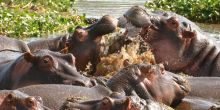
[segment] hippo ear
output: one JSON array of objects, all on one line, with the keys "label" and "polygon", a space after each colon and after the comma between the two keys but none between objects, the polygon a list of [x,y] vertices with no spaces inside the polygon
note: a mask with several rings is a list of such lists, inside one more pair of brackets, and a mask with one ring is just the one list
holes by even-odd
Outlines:
[{"label": "hippo ear", "polygon": [[161,63],[157,65],[161,68],[160,69],[162,74],[166,73],[165,72],[165,68],[163,64]]},{"label": "hippo ear", "polygon": [[192,38],[196,37],[197,33],[196,35],[196,31],[187,31],[185,30],[182,34],[183,38]]},{"label": "hippo ear", "polygon": [[132,109],[132,103],[130,98],[128,97],[127,97],[124,104],[125,109],[123,110],[128,110]]},{"label": "hippo ear", "polygon": [[8,94],[6,98],[5,98],[8,103],[11,103],[15,97],[14,94],[10,93],[11,94]]},{"label": "hippo ear", "polygon": [[29,52],[25,52],[27,53],[24,53],[24,59],[29,62],[33,62],[35,58],[35,56]]},{"label": "hippo ear", "polygon": [[129,62],[129,59],[125,59],[123,62],[123,66],[126,67],[132,64]]}]

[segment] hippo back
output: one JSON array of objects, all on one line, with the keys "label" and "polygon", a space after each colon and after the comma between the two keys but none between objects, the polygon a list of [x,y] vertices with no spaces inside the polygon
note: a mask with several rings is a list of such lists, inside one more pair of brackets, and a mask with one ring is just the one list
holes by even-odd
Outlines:
[{"label": "hippo back", "polygon": [[96,86],[91,88],[85,87],[76,86],[68,85],[61,85],[51,84],[49,85],[36,85],[19,88],[18,90],[30,95],[36,96],[40,96],[43,100],[44,104],[45,105],[54,110],[56,110],[62,106],[63,104],[67,99],[68,98],[73,98],[85,100],[98,99],[104,98],[102,97],[107,96],[111,93],[111,91],[101,86]]},{"label": "hippo back", "polygon": [[21,53],[28,52],[30,51],[27,45],[22,41],[15,39],[9,38],[5,36],[0,36],[0,65],[2,61],[3,62],[5,62],[6,61],[15,59],[21,55],[23,54]]}]

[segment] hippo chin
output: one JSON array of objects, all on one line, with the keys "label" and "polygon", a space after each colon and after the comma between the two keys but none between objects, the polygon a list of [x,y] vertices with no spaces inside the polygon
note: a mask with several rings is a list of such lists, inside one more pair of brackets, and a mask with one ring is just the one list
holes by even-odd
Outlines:
[{"label": "hippo chin", "polygon": [[0,66],[0,89],[13,89],[24,86],[34,84],[45,84],[56,83],[61,84],[67,82],[76,85],[88,86],[92,86],[96,83],[95,82],[77,72],[75,66],[75,59],[72,54],[62,54],[57,52],[53,52],[48,50],[39,50],[33,53],[27,52],[26,52],[16,59],[5,63],[1,63]]},{"label": "hippo chin", "polygon": [[[145,40],[145,42],[149,43],[152,48],[152,51],[155,56],[156,62],[165,64],[165,68],[170,71],[177,72],[183,72],[193,76],[220,76],[220,67],[219,69],[220,61],[220,54],[219,56],[220,49],[218,44],[211,40],[206,36],[202,32],[196,25],[187,19],[183,17],[178,17],[181,15],[177,15],[166,13],[167,14],[157,13],[152,13],[138,9],[141,7],[133,7],[125,15],[128,21],[132,23],[137,26],[142,27],[142,31],[140,33],[141,37]],[[132,19],[128,16],[133,15],[130,13],[138,14],[136,15],[136,19]],[[141,22],[151,21],[146,23]],[[144,13],[146,14],[139,14]]]},{"label": "hippo chin", "polygon": [[74,32],[69,34],[68,34],[62,36],[49,39],[35,41],[28,43],[28,47],[29,46],[31,51],[34,51],[38,49],[48,49],[52,51],[58,51],[72,53],[76,58],[76,68],[81,71],[85,70],[86,66],[90,61],[93,66],[93,71],[91,72],[95,72],[96,65],[97,65],[100,59],[99,55],[100,51],[100,44],[102,36],[106,34],[111,33],[115,31],[117,27],[118,20],[108,15],[105,15],[99,20],[90,26],[84,28],[80,26],[76,27]]},{"label": "hippo chin", "polygon": [[[99,100],[105,97],[110,95],[115,92],[119,93],[121,97],[128,96],[135,96],[141,98],[145,100],[150,100],[157,101],[164,104],[173,106],[179,103],[182,98],[188,94],[189,88],[187,84],[183,78],[178,75],[173,74],[165,71],[162,65],[138,64],[133,64],[135,65],[130,65],[124,68],[106,82],[106,84],[95,86],[90,88],[86,87],[75,86],[67,85],[34,85],[21,88],[17,89],[30,95],[42,97],[45,105],[51,108],[56,109],[60,108],[66,99],[70,97],[76,98],[79,97],[84,101],[95,100]],[[62,91],[65,90],[65,92]]]},{"label": "hippo chin", "polygon": [[3,90],[1,91],[0,92],[0,109],[3,110],[48,110],[48,108],[44,106],[43,105],[42,99],[40,97],[34,98],[36,97],[29,96],[26,94],[16,90]]}]

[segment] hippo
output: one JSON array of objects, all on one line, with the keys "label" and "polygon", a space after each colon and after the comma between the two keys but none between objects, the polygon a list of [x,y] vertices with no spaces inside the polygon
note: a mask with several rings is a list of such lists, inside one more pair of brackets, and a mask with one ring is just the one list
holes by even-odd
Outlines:
[{"label": "hippo", "polygon": [[49,110],[48,108],[44,106],[41,98],[39,97],[36,98],[32,96],[30,96],[26,94],[16,90],[4,90],[0,91],[0,109],[3,110]]},{"label": "hippo", "polygon": [[75,102],[75,99],[74,102],[70,101],[65,102],[61,110],[71,110],[75,109],[84,110],[167,110],[167,108],[170,108],[162,104],[160,104],[152,100],[145,100],[138,98],[140,97],[132,96],[116,97],[114,95],[108,96],[107,96],[101,99],[97,100],[92,100],[79,102]]},{"label": "hippo", "polygon": [[176,107],[175,106],[175,110],[219,110],[220,103],[219,100],[205,99],[200,97],[186,96],[183,100],[182,98],[182,102]]},{"label": "hippo", "polygon": [[105,83],[99,83],[99,85],[90,88],[86,87],[75,86],[69,85],[59,85],[55,84],[43,85],[35,85],[27,86],[22,88],[18,88],[18,90],[30,95],[34,96],[38,96],[42,97],[45,105],[52,109],[59,109],[68,97],[80,97],[83,101],[94,100],[99,100],[116,92],[121,94],[121,96],[134,96],[139,97],[145,100],[152,100],[169,105],[174,105],[181,101],[181,99],[188,94],[189,90],[188,84],[185,79],[178,75],[165,71],[161,65],[153,65],[142,63],[140,64],[135,64],[129,65],[124,68],[111,78]]},{"label": "hippo", "polygon": [[206,99],[220,100],[220,84],[219,86],[220,82],[220,78],[218,77],[188,77],[186,78],[191,89],[191,90],[188,95],[191,96],[200,97]]},{"label": "hippo", "polygon": [[28,48],[27,44],[26,44],[22,41],[16,39],[10,38],[6,36],[0,36],[0,63],[2,63],[12,60],[16,59],[16,58],[26,52],[30,52],[29,48]]},{"label": "hippo", "polygon": [[105,15],[99,20],[95,23],[85,28],[78,26],[76,27],[74,32],[60,37],[45,40],[35,41],[28,43],[29,48],[30,46],[31,51],[33,51],[37,49],[48,49],[54,51],[60,51],[64,49],[65,48],[67,53],[72,53],[76,58],[76,66],[77,70],[84,71],[86,67],[90,61],[93,66],[93,71],[90,73],[94,73],[96,70],[96,66],[100,59],[99,55],[100,51],[100,44],[102,36],[104,35],[115,31],[117,26],[117,20],[112,17],[108,15]]},{"label": "hippo", "polygon": [[60,51],[66,47],[66,43],[69,36],[69,34],[63,34],[65,35],[61,35],[46,39],[42,39],[30,42],[27,44],[31,52],[33,52],[40,49],[47,49],[52,51],[56,51],[56,52]]},{"label": "hippo", "polygon": [[215,76],[220,77],[220,71],[219,64],[220,66],[219,46],[216,42],[207,37],[196,25],[185,18],[177,16],[166,14],[153,14],[140,8],[141,7],[136,6],[127,11],[124,15],[127,20],[133,24],[142,28],[142,30],[140,33],[141,37],[149,44],[154,55],[157,63],[164,63],[166,70],[174,72],[183,72],[189,75],[194,76]]},{"label": "hippo", "polygon": [[24,86],[34,84],[45,84],[57,83],[61,84],[63,83],[74,84],[84,86],[91,86],[95,85],[95,81],[91,80],[91,79],[84,76],[77,72],[75,66],[75,59],[73,55],[71,54],[62,54],[58,52],[54,52],[47,50],[39,50],[37,51],[32,53],[28,52],[25,53],[16,59],[5,63],[0,64],[0,89],[13,89]]}]

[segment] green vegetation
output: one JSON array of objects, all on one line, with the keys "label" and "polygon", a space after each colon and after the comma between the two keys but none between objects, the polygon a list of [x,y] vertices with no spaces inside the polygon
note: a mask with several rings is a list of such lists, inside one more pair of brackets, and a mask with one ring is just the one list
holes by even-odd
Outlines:
[{"label": "green vegetation", "polygon": [[0,0],[0,34],[6,35],[11,37],[20,38],[35,37],[39,37],[50,34],[57,33],[72,32],[76,25],[85,25],[84,21],[85,17],[85,15],[80,16],[76,15],[75,11],[71,8],[71,6],[74,2],[75,1],[67,0]]},{"label": "green vegetation", "polygon": [[154,0],[152,1],[146,2],[145,7],[150,8],[156,10],[163,10],[172,11],[184,16],[188,18],[193,21],[203,23],[220,23],[220,0]]}]

